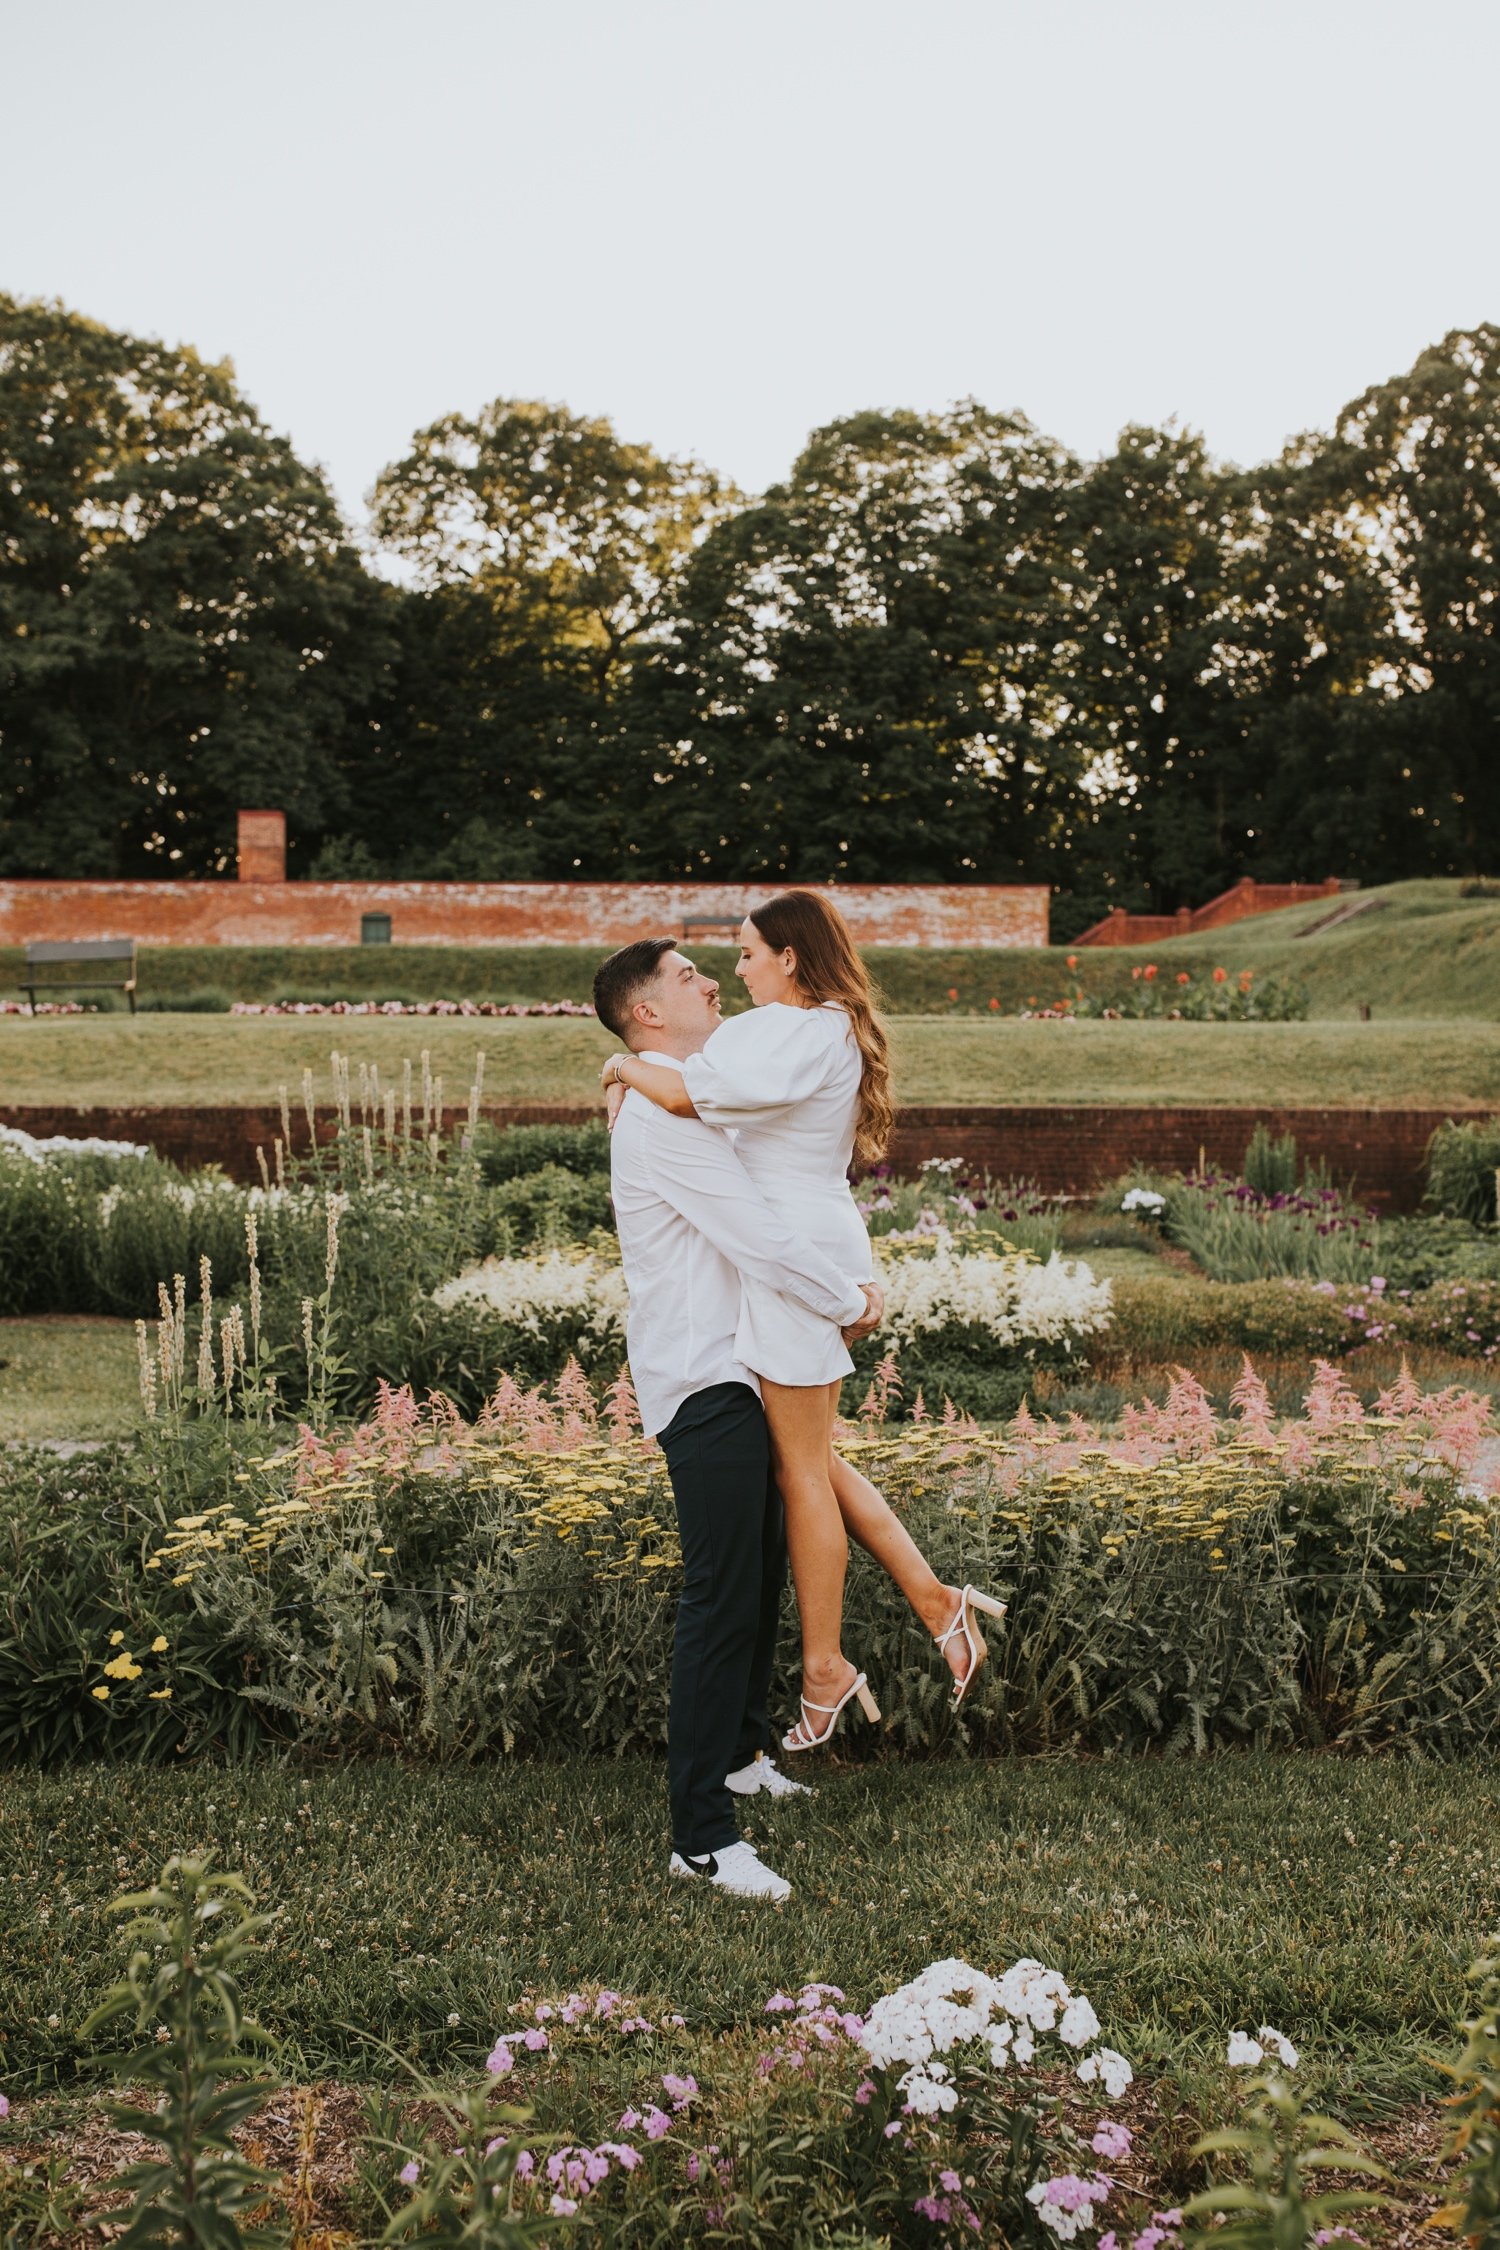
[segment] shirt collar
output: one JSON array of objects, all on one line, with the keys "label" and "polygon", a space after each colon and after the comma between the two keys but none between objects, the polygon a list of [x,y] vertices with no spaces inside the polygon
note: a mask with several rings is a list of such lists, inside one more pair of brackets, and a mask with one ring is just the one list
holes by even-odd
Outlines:
[{"label": "shirt collar", "polygon": [[639,1050],[637,1058],[651,1064],[672,1069],[680,1073],[683,1071],[682,1059],[654,1050]]}]

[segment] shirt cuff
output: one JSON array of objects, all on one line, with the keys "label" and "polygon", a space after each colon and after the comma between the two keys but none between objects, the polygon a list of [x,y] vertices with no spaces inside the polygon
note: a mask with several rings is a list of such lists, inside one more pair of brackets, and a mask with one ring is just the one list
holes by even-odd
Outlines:
[{"label": "shirt cuff", "polygon": [[856,1324],[865,1318],[868,1310],[868,1303],[863,1287],[856,1283],[851,1283],[852,1297],[850,1301],[839,1313],[839,1326],[848,1327]]}]

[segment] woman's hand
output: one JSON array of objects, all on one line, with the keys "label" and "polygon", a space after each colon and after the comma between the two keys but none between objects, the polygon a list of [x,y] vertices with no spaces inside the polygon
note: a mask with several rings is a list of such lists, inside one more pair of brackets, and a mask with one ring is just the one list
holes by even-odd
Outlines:
[{"label": "woman's hand", "polygon": [[617,1079],[612,1078],[606,1087],[606,1122],[609,1133],[613,1132],[628,1089]]}]

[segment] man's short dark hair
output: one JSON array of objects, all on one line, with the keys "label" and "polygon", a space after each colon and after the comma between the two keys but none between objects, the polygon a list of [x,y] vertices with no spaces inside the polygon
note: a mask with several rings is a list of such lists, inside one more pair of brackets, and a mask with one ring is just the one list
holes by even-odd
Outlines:
[{"label": "man's short dark hair", "polygon": [[632,1010],[656,976],[664,956],[676,948],[678,941],[674,936],[636,940],[608,957],[596,972],[593,983],[593,1001],[596,1015],[617,1037],[628,1044],[633,1023]]}]

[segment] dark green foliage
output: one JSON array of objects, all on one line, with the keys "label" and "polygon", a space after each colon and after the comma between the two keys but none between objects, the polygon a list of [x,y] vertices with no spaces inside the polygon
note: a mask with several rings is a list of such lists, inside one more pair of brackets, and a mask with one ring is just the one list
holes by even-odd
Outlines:
[{"label": "dark green foliage", "polygon": [[379,638],[380,596],[349,543],[322,475],[304,466],[237,392],[230,365],[118,333],[55,306],[0,297],[0,676],[4,786],[0,796],[0,874],[75,876],[217,874],[231,861],[236,807],[272,802],[285,807],[294,825],[329,822],[342,792],[334,752],[351,707],[368,696]]},{"label": "dark green foliage", "polygon": [[1197,902],[1239,876],[1478,874],[1500,828],[1500,661],[1483,626],[1500,590],[1489,512],[1500,453],[1500,328],[1456,330],[1273,462],[1245,472],[1216,464],[1192,431],[1129,427],[1104,459],[1085,465],[1024,420],[968,401],[941,413],[861,411],[814,431],[784,482],[748,502],[695,463],[670,461],[563,407],[507,398],[432,422],[377,482],[373,531],[417,581],[395,586],[362,566],[321,477],[264,427],[223,366],[43,304],[0,299],[0,635],[6,794],[0,801],[0,873],[221,873],[237,805],[271,801],[289,810],[294,874],[492,878],[715,875],[729,879],[1014,880],[1051,883],[1063,940],[1108,908]]},{"label": "dark green foliage", "polygon": [[486,1181],[505,1182],[546,1169],[560,1169],[579,1174],[607,1174],[609,1167],[609,1136],[603,1122],[578,1126],[527,1125],[498,1129],[482,1124],[474,1136],[473,1150]]},{"label": "dark green foliage", "polygon": [[1497,1221],[1497,1192],[1500,1188],[1500,1117],[1484,1120],[1448,1121],[1433,1134],[1427,1149],[1427,1200],[1438,1212],[1479,1226]]}]

